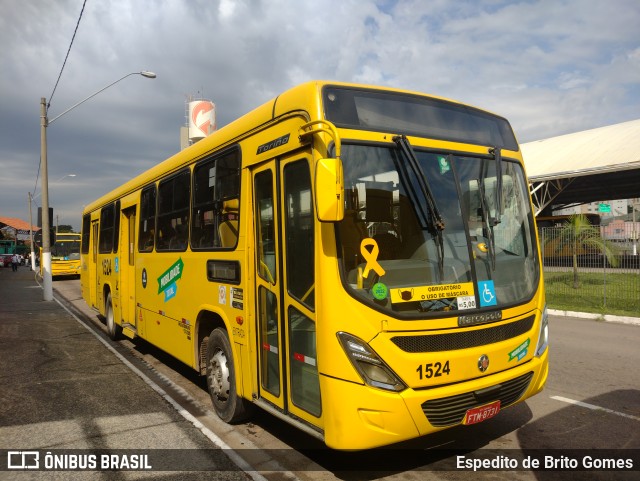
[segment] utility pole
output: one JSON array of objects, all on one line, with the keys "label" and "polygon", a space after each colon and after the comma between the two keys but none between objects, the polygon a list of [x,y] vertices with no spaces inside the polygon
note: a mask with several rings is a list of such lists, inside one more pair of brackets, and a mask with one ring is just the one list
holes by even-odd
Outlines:
[{"label": "utility pole", "polygon": [[32,197],[30,192],[28,192],[29,210],[29,224],[30,222],[29,228],[30,234],[31,264],[31,268],[35,273],[35,255],[34,240],[33,233],[32,210]]},{"label": "utility pole", "polygon": [[55,117],[49,120],[47,114],[47,107],[46,98],[41,98],[41,174],[42,178],[41,182],[42,202],[42,258],[41,260],[43,281],[44,301],[53,301],[51,262],[50,230],[51,228],[49,217],[48,174],[47,167],[47,135],[46,130],[49,125],[59,118],[113,85],[130,76],[135,75],[140,75],[146,78],[156,79],[156,74],[149,71],[142,71],[127,74],[78,102]]},{"label": "utility pole", "polygon": [[48,184],[47,140],[47,130],[48,124],[46,98],[41,98],[41,185],[42,207],[42,257],[40,261],[42,267],[43,285],[43,297],[44,301],[52,301],[53,297],[51,263],[50,233],[49,205]]}]

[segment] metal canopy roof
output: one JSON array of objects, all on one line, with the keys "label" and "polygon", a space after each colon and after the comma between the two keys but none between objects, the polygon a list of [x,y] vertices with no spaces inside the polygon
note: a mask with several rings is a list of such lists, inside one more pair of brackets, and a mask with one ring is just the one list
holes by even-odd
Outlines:
[{"label": "metal canopy roof", "polygon": [[527,143],[521,145],[524,161],[527,169],[536,215],[551,205],[564,206],[576,205],[601,200],[611,200],[640,197],[640,119],[618,124]]}]

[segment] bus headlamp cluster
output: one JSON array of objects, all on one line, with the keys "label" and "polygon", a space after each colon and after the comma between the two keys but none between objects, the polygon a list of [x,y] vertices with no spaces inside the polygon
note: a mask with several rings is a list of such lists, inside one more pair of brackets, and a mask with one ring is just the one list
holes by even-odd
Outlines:
[{"label": "bus headlamp cluster", "polygon": [[350,334],[343,332],[338,332],[337,336],[348,358],[363,380],[367,385],[381,389],[398,392],[403,390],[407,387],[397,376],[382,360],[368,344],[362,340]]},{"label": "bus headlamp cluster", "polygon": [[548,318],[548,314],[546,304],[542,313],[541,325],[540,329],[538,342],[535,355],[539,357],[544,353],[548,346],[549,337]]}]

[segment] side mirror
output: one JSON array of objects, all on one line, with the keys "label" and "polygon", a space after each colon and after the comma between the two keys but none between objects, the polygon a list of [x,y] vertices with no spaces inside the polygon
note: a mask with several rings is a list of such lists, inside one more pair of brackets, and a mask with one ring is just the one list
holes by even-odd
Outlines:
[{"label": "side mirror", "polygon": [[321,222],[337,222],[342,220],[344,216],[344,181],[341,160],[336,158],[323,158],[316,163],[315,180],[316,207],[318,218]]}]

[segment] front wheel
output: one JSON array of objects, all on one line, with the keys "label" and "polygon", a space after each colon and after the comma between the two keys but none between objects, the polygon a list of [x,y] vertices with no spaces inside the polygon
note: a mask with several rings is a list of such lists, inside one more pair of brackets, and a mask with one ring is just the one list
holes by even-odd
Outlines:
[{"label": "front wheel", "polygon": [[105,303],[105,316],[106,320],[107,332],[108,336],[114,341],[120,339],[122,332],[122,327],[115,323],[112,301],[110,292],[108,294]]},{"label": "front wheel", "polygon": [[207,345],[207,366],[206,373],[208,390],[216,413],[222,420],[228,423],[238,423],[249,417],[253,409],[253,404],[238,396],[236,389],[236,379],[231,346],[226,331],[220,328],[216,328],[211,332]]}]

